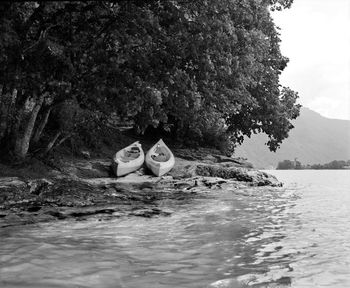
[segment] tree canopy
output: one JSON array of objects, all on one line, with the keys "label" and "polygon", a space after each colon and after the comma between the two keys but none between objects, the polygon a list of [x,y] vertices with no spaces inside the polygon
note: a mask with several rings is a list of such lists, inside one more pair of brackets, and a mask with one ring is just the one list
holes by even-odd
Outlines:
[{"label": "tree canopy", "polygon": [[14,2],[1,2],[0,7],[0,137],[1,145],[10,149],[16,157],[23,158],[36,143],[46,141],[48,147],[61,142],[90,121],[102,121],[116,115],[120,119],[133,120],[135,130],[142,134],[148,127],[158,127],[178,137],[200,142],[215,141],[225,141],[233,147],[242,142],[245,135],[249,136],[253,133],[265,132],[269,137],[268,147],[275,151],[293,126],[290,121],[298,116],[300,107],[296,103],[297,93],[279,84],[279,76],[289,61],[281,54],[279,32],[270,15],[270,11],[289,8],[293,0],[164,0],[160,1],[120,0],[116,1]]}]

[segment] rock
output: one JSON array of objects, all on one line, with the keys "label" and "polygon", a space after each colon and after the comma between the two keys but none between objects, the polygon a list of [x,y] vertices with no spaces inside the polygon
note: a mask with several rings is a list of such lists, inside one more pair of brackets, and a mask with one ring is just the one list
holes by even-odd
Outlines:
[{"label": "rock", "polygon": [[236,280],[237,279],[231,278],[227,278],[229,279],[225,279],[219,280],[210,284],[208,287],[209,288],[221,288],[234,287],[238,288],[242,287],[249,287],[245,285]]},{"label": "rock", "polygon": [[130,213],[130,215],[140,217],[150,218],[156,216],[167,216],[171,215],[171,212],[167,211],[164,211],[160,209],[156,208],[152,208],[150,209],[138,209],[134,212]]},{"label": "rock", "polygon": [[0,179],[0,189],[5,188],[11,186],[16,186],[18,187],[26,185],[26,183],[18,178],[19,177],[3,177],[1,178]]},{"label": "rock", "polygon": [[1,225],[2,227],[6,226],[10,226],[22,224],[22,218],[16,214],[12,213],[8,213],[2,220],[8,225]]},{"label": "rock", "polygon": [[191,183],[187,182],[178,182],[174,184],[174,186],[176,189],[180,189],[189,188],[195,186],[192,184],[191,186]]},{"label": "rock", "polygon": [[46,209],[46,211],[43,211],[42,214],[45,214],[58,219],[62,220],[67,218],[67,216],[65,215],[57,209],[53,208],[49,209]]},{"label": "rock", "polygon": [[215,157],[217,163],[231,163],[231,166],[241,167],[248,168],[253,168],[253,165],[249,162],[246,161],[246,159],[239,157],[238,158],[230,157],[222,155],[216,155],[212,155]]},{"label": "rock", "polygon": [[280,187],[284,185],[280,182],[278,180],[275,176],[271,175],[261,171],[256,170],[252,170],[246,173],[251,176],[253,178],[253,182],[257,185],[255,186],[265,186]]},{"label": "rock", "polygon": [[195,173],[196,167],[196,165],[184,163],[185,164],[177,163],[173,169],[167,174],[170,175],[174,178],[172,179],[184,179],[193,177],[197,174]]},{"label": "rock", "polygon": [[90,151],[80,151],[80,154],[86,159],[90,159],[91,157],[90,153],[88,152]]},{"label": "rock", "polygon": [[0,227],[47,221],[74,218],[80,221],[99,214],[100,219],[109,219],[126,215],[149,217],[160,215],[166,216],[171,213],[155,208],[165,201],[184,201],[208,193],[210,189],[220,189],[224,187],[231,189],[240,189],[250,186],[260,186],[264,185],[281,186],[276,178],[263,172],[247,168],[245,162],[217,154],[210,149],[188,150],[184,149],[180,152],[190,160],[191,156],[196,161],[190,161],[177,157],[175,166],[166,176],[160,177],[148,175],[146,170],[142,169],[123,177],[110,177],[109,172],[110,159],[67,159],[54,174],[49,174],[51,178],[33,179],[24,181],[16,177],[0,178]]},{"label": "rock", "polygon": [[29,212],[36,212],[40,210],[41,210],[42,207],[37,205],[34,205],[27,208],[28,213]]},{"label": "rock", "polygon": [[283,186],[277,179],[277,178],[264,172],[256,170],[250,170],[246,168],[232,167],[227,167],[220,165],[207,165],[201,164],[196,166],[196,174],[200,176],[213,177],[217,177],[225,179],[232,179],[236,180],[250,183],[255,186],[268,186],[266,185],[275,186]]},{"label": "rock", "polygon": [[210,178],[203,179],[203,184],[207,187],[211,188],[215,187],[219,188],[221,187],[221,183],[222,184],[229,182],[221,178],[216,178],[208,177]]},{"label": "rock", "polygon": [[31,222],[33,223],[40,222],[47,222],[56,220],[58,219],[54,216],[46,213],[38,213],[38,214],[31,218]]},{"label": "rock", "polygon": [[247,174],[243,168],[230,167],[226,167],[218,165],[205,165],[201,164],[196,166],[196,174],[200,176],[213,177],[217,177],[225,179],[235,179],[239,181],[252,182],[252,177]]},{"label": "rock", "polygon": [[51,185],[53,185],[53,183],[46,179],[37,179],[29,181],[28,180],[27,184],[29,188],[29,193],[36,195],[40,195],[40,194],[43,190],[48,188]]},{"label": "rock", "polygon": [[207,156],[203,157],[203,161],[206,162],[213,163],[217,162],[216,156],[215,158],[213,155],[205,155]]}]

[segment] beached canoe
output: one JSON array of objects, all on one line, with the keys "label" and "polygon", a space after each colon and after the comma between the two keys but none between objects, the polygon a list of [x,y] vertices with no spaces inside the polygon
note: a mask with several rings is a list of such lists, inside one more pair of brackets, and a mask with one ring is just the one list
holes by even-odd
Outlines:
[{"label": "beached canoe", "polygon": [[116,153],[113,158],[112,163],[112,167],[114,172],[116,176],[121,176],[126,175],[137,170],[143,165],[145,157],[144,152],[142,149],[141,144],[137,141],[121,150]]},{"label": "beached canoe", "polygon": [[175,158],[172,152],[171,151],[163,141],[161,138],[151,149],[147,152],[145,160],[147,167],[157,176],[161,176],[168,172],[174,167],[175,163]]}]

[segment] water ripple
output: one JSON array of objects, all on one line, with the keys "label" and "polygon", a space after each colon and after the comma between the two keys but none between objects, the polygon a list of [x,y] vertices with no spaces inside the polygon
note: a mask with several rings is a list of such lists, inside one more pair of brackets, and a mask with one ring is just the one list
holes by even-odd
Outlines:
[{"label": "water ripple", "polygon": [[[206,196],[188,201],[161,201],[159,205],[174,212],[170,217],[147,218],[133,217],[99,221],[95,220],[78,222],[70,221],[13,228],[6,228],[0,231],[0,287],[187,287],[350,287],[350,231],[347,226],[350,215],[350,180],[340,181],[349,178],[343,171],[330,177],[326,172],[285,174],[275,171],[287,183],[285,188],[258,188],[214,190],[207,191]],[[332,186],[329,179],[334,179]]]}]

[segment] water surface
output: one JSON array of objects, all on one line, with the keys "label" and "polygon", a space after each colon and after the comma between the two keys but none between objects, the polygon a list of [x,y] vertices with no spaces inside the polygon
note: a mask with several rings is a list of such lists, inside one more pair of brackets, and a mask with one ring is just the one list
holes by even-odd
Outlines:
[{"label": "water surface", "polygon": [[65,221],[0,229],[0,287],[228,287],[350,287],[350,233],[348,227],[350,216],[350,171],[270,171],[287,184],[282,188],[261,187],[236,190],[228,187],[222,190],[207,190],[204,197],[188,200],[162,200],[158,206],[173,212],[170,216],[161,216],[152,218],[130,217],[111,220]]}]

